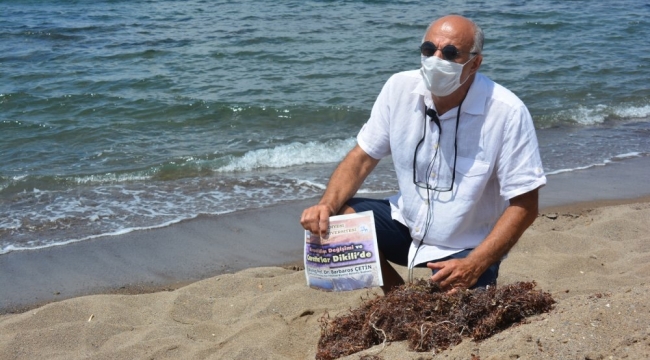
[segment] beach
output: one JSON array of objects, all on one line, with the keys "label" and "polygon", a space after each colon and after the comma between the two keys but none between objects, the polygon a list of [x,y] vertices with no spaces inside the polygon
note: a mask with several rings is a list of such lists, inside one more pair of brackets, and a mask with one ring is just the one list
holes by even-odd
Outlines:
[{"label": "beach", "polygon": [[[360,305],[363,299],[376,296],[379,288],[332,294],[307,287],[302,266],[302,231],[298,222],[300,212],[310,201],[281,203],[268,208],[212,217],[208,216],[162,228],[38,250],[13,252],[0,256],[0,285],[3,314],[0,318],[0,359],[209,359],[314,359],[320,331],[320,317],[341,315]],[[557,303],[551,312],[529,318],[526,324],[515,326],[478,343],[469,339],[438,354],[412,352],[402,341],[375,347],[346,358],[357,359],[363,354],[376,354],[386,359],[450,358],[467,360],[473,354],[481,359],[543,358],[590,359],[647,358],[650,354],[650,308],[646,300],[650,293],[650,186],[644,179],[650,178],[650,158],[640,157],[579,171],[551,175],[540,196],[540,215],[501,265],[499,285],[535,280],[537,289],[550,292]],[[415,276],[426,277],[426,270],[419,270]]]},{"label": "beach", "polygon": [[[377,295],[378,289],[329,294],[307,287],[303,267],[303,230],[298,222],[303,209],[315,203],[326,187],[333,170],[353,146],[384,84],[395,73],[421,68],[421,38],[431,19],[454,12],[474,19],[486,33],[480,72],[513,92],[525,103],[534,123],[548,184],[540,190],[540,215],[501,265],[499,285],[535,280],[538,290],[550,292],[557,302],[553,310],[478,343],[467,340],[439,354],[414,352],[399,341],[347,357],[355,360],[364,354],[386,359],[558,359],[650,358],[648,308],[650,187],[650,89],[647,84],[650,25],[647,1],[606,2],[586,1],[522,3],[502,0],[473,2],[387,1],[290,2],[259,0],[251,7],[247,2],[188,0],[113,2],[0,2],[0,65],[0,145],[0,359],[314,359],[322,318],[345,314]],[[385,158],[366,179],[357,196],[385,197],[398,191],[392,158]],[[614,43],[633,51],[614,53],[601,50]],[[426,269],[415,276],[428,277]]]}]

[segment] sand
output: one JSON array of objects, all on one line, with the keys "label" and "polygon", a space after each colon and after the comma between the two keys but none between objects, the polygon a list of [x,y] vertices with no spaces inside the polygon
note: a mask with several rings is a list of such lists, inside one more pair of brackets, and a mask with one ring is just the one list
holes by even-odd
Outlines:
[{"label": "sand", "polygon": [[[148,293],[146,286],[134,287],[129,294],[98,294],[102,284],[80,286],[84,292],[97,295],[78,296],[54,302],[43,298],[18,297],[23,312],[0,315],[0,359],[314,359],[319,335],[319,319],[325,314],[335,316],[359,305],[363,298],[375,296],[376,289],[339,293],[329,293],[307,288],[303,271],[289,266],[251,266],[249,261],[242,260],[244,270],[228,265],[234,272],[208,277],[197,282],[174,273],[152,287],[153,291],[167,283],[166,290]],[[467,339],[458,345],[438,354],[411,352],[403,341],[372,348],[343,359],[359,359],[362,354],[378,355],[385,359],[470,359],[473,355],[481,359],[650,359],[650,199],[619,196],[619,200],[605,198],[598,202],[544,207],[537,219],[502,264],[499,280],[501,284],[535,280],[539,289],[552,293],[558,304],[550,313],[529,318],[527,323],[510,328],[479,343]],[[18,288],[14,283],[0,291],[3,299]],[[426,277],[426,270],[419,270],[415,276]],[[37,306],[38,301],[46,301],[47,305]]]}]

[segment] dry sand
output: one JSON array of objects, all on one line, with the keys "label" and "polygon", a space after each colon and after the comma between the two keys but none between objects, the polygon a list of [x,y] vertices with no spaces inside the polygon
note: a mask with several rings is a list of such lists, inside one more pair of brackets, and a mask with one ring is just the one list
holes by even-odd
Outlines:
[{"label": "dry sand", "polygon": [[[359,305],[362,297],[374,296],[366,290],[343,293],[330,293],[309,289],[305,284],[304,272],[280,267],[259,267],[209,278],[172,291],[133,295],[96,295],[79,297],[52,303],[20,314],[0,315],[0,359],[314,359],[319,333],[319,318],[325,314],[342,314]],[[536,280],[539,289],[551,292],[558,303],[552,312],[531,318],[528,323],[511,328],[479,343],[467,339],[457,346],[438,354],[410,352],[403,342],[375,347],[345,359],[359,359],[361,354],[377,354],[385,359],[470,359],[473,354],[482,359],[650,359],[650,201],[646,200],[621,205],[568,207],[545,210],[502,264],[500,284]],[[426,276],[422,269],[417,275]]]}]

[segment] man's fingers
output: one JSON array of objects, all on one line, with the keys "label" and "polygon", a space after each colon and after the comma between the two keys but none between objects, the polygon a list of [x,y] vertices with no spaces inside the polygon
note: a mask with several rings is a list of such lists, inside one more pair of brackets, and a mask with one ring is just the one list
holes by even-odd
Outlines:
[{"label": "man's fingers", "polygon": [[318,223],[318,227],[317,232],[320,236],[326,236],[329,224],[329,223],[328,219],[322,219],[322,217]]},{"label": "man's fingers", "polygon": [[313,217],[311,214],[311,208],[307,208],[309,209],[304,210],[301,217],[300,222],[304,229],[309,231],[313,233],[314,228],[313,223]]},{"label": "man's fingers", "polygon": [[304,229],[309,231],[314,234],[322,236],[326,235],[329,226],[329,222],[330,210],[326,206],[322,205],[317,205],[304,210],[301,216],[300,222]]},{"label": "man's fingers", "polygon": [[319,222],[318,220],[319,234],[322,236],[326,235],[329,225],[329,216],[331,215],[329,209],[325,206],[321,206],[319,209]]},{"label": "man's fingers", "polygon": [[454,287],[452,287],[451,290],[447,291],[446,295],[452,295],[458,292],[458,288]]},{"label": "man's fingers", "polygon": [[427,267],[433,270],[438,270],[431,277],[431,281],[439,283],[440,287],[443,289],[451,289],[463,287],[463,285],[459,282],[457,282],[456,276],[452,276],[454,272],[454,263],[450,261],[443,261],[441,262],[431,263],[427,263]]},{"label": "man's fingers", "polygon": [[452,279],[449,277],[446,278],[438,281],[439,284],[442,290],[448,290],[448,293],[451,294],[455,292],[455,290],[463,288],[465,286],[456,279]]},{"label": "man's fingers", "polygon": [[444,263],[429,263],[428,262],[427,267],[433,270],[438,270],[431,276],[431,280],[435,282],[439,282],[444,288],[445,284],[443,282],[447,279],[452,272],[451,270],[446,268]]},{"label": "man's fingers", "polygon": [[319,221],[318,216],[314,214],[313,208],[309,208],[304,211],[301,217],[301,224],[305,230],[307,230],[313,233],[318,234],[319,230]]},{"label": "man's fingers", "polygon": [[444,262],[430,262],[426,264],[429,269],[435,270],[439,270],[445,267]]}]

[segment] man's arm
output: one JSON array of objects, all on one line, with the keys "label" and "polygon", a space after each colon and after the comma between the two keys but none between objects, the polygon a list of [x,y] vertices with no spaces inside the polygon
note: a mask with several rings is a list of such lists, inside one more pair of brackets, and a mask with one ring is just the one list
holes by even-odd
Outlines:
[{"label": "man's arm", "polygon": [[338,166],[331,177],[326,190],[318,205],[313,206],[303,211],[300,222],[305,229],[315,234],[325,235],[329,225],[329,217],[338,213],[346,202],[355,194],[367,176],[375,167],[380,160],[371,157],[357,145],[356,145]]},{"label": "man's arm", "polygon": [[481,244],[477,247],[464,259],[457,259],[435,263],[427,263],[428,268],[440,270],[431,277],[431,281],[440,282],[442,289],[468,288],[474,285],[482,273],[490,266],[501,259],[516,243],[525,230],[534,222],[538,213],[538,189],[529,192],[510,199],[510,203],[492,230]]}]

